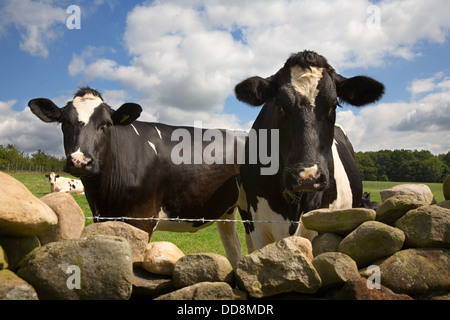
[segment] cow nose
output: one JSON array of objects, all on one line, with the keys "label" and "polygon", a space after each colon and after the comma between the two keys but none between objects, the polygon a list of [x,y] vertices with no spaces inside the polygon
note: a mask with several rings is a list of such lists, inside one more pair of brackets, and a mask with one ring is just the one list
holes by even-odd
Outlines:
[{"label": "cow nose", "polygon": [[299,176],[301,180],[317,179],[320,175],[318,172],[318,166],[316,165],[313,166],[308,168],[306,168],[300,171]]},{"label": "cow nose", "polygon": [[85,157],[83,153],[80,152],[76,152],[71,154],[71,161],[75,167],[80,168],[83,166],[81,165],[85,165],[89,164],[90,160],[86,158]]}]

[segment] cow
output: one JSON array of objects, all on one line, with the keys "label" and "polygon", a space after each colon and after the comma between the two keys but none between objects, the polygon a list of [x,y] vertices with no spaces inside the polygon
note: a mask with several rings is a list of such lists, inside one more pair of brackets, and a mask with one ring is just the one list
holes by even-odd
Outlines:
[{"label": "cow", "polygon": [[[261,174],[267,165],[258,160],[254,164],[247,161],[251,155],[251,147],[247,142],[245,150],[245,161],[240,170],[240,196],[239,210],[245,223],[247,245],[249,252],[261,248],[267,244],[295,234],[312,239],[314,234],[304,228],[301,222],[301,215],[311,210],[322,208],[344,208],[359,207],[361,202],[362,188],[361,178],[355,162],[353,148],[342,128],[336,124],[336,109],[342,102],[358,107],[378,101],[384,93],[384,84],[365,76],[346,78],[338,74],[328,63],[324,57],[312,51],[304,51],[290,56],[282,68],[275,74],[267,78],[257,77],[248,78],[235,86],[236,98],[252,106],[263,106],[253,125],[252,130],[258,140],[265,139],[268,149],[278,150],[279,168],[275,174]],[[266,133],[271,131],[276,131],[279,139],[273,139]],[[268,220],[282,223],[255,223]]]},{"label": "cow", "polygon": [[64,177],[61,177],[54,172],[52,172],[49,174],[45,176],[49,179],[50,187],[50,193],[57,192],[65,192],[75,194],[84,194],[84,187],[81,181],[77,179],[73,179]]},{"label": "cow", "polygon": [[[208,162],[204,159],[191,162],[187,161],[178,163],[179,153],[194,158],[197,151],[178,150],[175,164],[173,152],[179,146],[181,138],[180,132],[195,135],[207,131],[203,128],[170,126],[166,124],[136,121],[142,112],[142,107],[134,103],[126,103],[116,110],[109,106],[98,91],[89,87],[79,88],[72,101],[60,108],[49,99],[41,98],[31,100],[28,105],[33,113],[44,122],[56,122],[61,124],[66,161],[64,171],[80,178],[85,188],[85,194],[94,217],[101,221],[101,217],[129,217],[125,221],[149,233],[150,238],[154,230],[181,232],[194,232],[215,222],[203,220],[224,219],[235,220],[237,199],[239,195],[238,175],[239,171],[238,161]],[[241,254],[241,246],[236,227],[234,222],[218,222],[217,226],[226,254],[232,265],[236,266]],[[200,148],[200,154],[209,146],[208,139],[203,139],[192,148]],[[236,136],[235,149],[246,141]],[[225,137],[231,132],[225,130],[219,130]],[[227,157],[216,153],[216,157]]]}]

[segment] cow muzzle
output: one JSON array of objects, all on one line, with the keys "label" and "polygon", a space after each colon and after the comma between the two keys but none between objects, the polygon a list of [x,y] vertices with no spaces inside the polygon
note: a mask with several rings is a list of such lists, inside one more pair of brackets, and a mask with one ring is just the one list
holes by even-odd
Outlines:
[{"label": "cow muzzle", "polygon": [[327,186],[327,180],[326,175],[319,169],[317,165],[312,166],[303,168],[299,170],[290,170],[288,177],[288,180],[286,184],[287,189],[291,191],[296,193],[311,192],[316,192],[323,191]]},{"label": "cow muzzle", "polygon": [[92,169],[92,159],[88,157],[86,157],[83,153],[79,152],[75,152],[68,156],[65,171],[77,177],[85,176],[86,175],[90,173]]}]

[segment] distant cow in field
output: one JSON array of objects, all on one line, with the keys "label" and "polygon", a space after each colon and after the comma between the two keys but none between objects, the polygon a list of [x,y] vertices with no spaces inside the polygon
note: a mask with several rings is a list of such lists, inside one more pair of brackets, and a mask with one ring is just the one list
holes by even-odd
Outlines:
[{"label": "distant cow in field", "polygon": [[[181,232],[194,232],[214,223],[203,219],[234,219],[239,192],[237,177],[239,173],[239,165],[234,154],[235,159],[228,159],[225,153],[216,153],[217,162],[211,163],[197,157],[207,152],[210,146],[206,139],[195,143],[196,135],[203,136],[206,130],[201,128],[172,126],[166,124],[136,121],[143,109],[136,103],[126,103],[116,110],[106,103],[98,91],[88,87],[79,89],[72,100],[61,109],[49,99],[41,98],[31,100],[28,105],[33,113],[43,121],[61,123],[65,151],[67,159],[64,171],[80,178],[85,188],[86,197],[94,217],[125,217],[138,218],[126,221],[146,231],[151,235],[154,230]],[[241,256],[241,246],[235,223],[224,223],[218,222],[217,227],[228,258],[235,267]],[[183,137],[183,145],[188,145],[183,150],[183,158],[191,161],[178,163],[180,152],[175,152],[177,157],[174,162],[173,151],[177,149]],[[225,137],[231,136],[232,132],[216,129]],[[244,140],[237,137],[236,144],[243,146]],[[187,136],[194,137],[193,141],[188,141]]]},{"label": "distant cow in field", "polygon": [[[261,223],[245,222],[247,244],[249,252],[259,249],[267,244],[295,234],[309,237],[313,235],[301,226],[301,215],[311,210],[328,207],[338,209],[357,207],[361,206],[362,188],[361,177],[355,162],[353,148],[342,128],[335,125],[337,105],[344,102],[356,106],[362,106],[377,101],[384,94],[384,84],[365,76],[346,78],[336,73],[323,56],[311,51],[305,51],[291,56],[277,73],[267,78],[254,77],[244,80],[235,87],[235,92],[238,99],[253,106],[264,105],[252,127],[258,140],[264,139],[270,149],[278,150],[279,168],[277,174],[262,174],[267,165],[263,162],[242,164],[240,172],[242,200],[238,207],[244,220],[268,220],[288,223]],[[275,140],[265,134],[270,131],[277,131],[279,138]],[[251,146],[247,143],[245,152],[246,160],[251,154]]]},{"label": "distant cow in field", "polygon": [[75,194],[84,194],[84,187],[81,181],[80,180],[63,177],[61,177],[54,172],[52,172],[49,174],[45,176],[49,179],[50,186],[51,188],[50,193],[57,192],[65,192]]}]

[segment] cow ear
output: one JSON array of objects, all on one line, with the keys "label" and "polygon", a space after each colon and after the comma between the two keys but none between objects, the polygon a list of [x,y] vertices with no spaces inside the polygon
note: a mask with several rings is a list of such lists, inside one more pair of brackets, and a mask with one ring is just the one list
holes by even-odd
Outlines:
[{"label": "cow ear", "polygon": [[361,106],[376,102],[383,96],[385,89],[383,84],[371,78],[364,76],[358,76],[350,78],[346,78],[336,74],[335,80],[336,84],[337,94],[341,101],[345,102],[354,106]]},{"label": "cow ear", "polygon": [[140,105],[133,103],[125,103],[117,110],[112,114],[112,118],[114,125],[126,125],[130,124],[137,119],[140,115],[142,111],[142,107]]},{"label": "cow ear", "polygon": [[252,77],[243,81],[235,86],[235,92],[237,99],[253,106],[259,106],[263,104],[275,94],[275,89],[270,79],[271,78],[266,79],[259,77]]},{"label": "cow ear", "polygon": [[54,122],[58,121],[61,117],[61,109],[52,102],[51,100],[43,98],[35,99],[29,101],[28,105],[33,113],[40,119],[45,122]]}]

